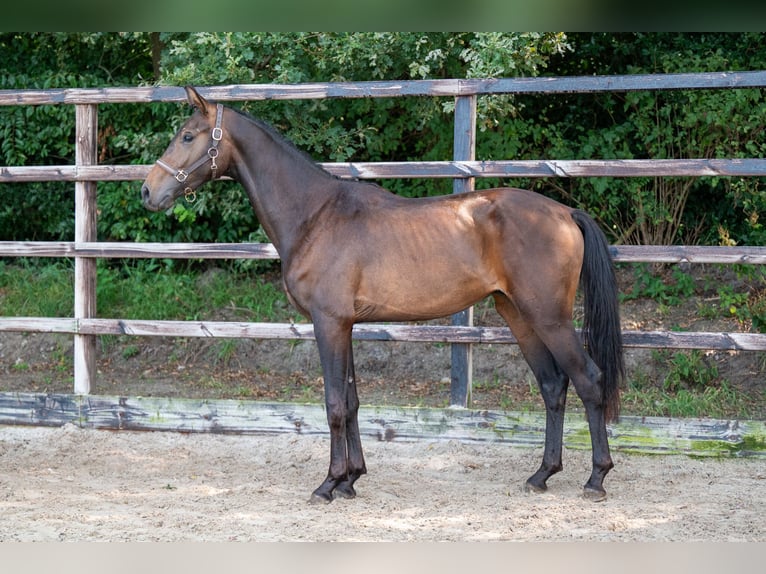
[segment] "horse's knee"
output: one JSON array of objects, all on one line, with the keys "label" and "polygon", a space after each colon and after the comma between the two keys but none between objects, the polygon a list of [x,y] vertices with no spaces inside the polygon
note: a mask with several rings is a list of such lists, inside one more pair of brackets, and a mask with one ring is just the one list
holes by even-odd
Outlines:
[{"label": "horse's knee", "polygon": [[344,429],[346,425],[348,416],[348,409],[344,403],[338,403],[328,402],[326,406],[327,408],[327,418],[330,429],[333,431]]}]

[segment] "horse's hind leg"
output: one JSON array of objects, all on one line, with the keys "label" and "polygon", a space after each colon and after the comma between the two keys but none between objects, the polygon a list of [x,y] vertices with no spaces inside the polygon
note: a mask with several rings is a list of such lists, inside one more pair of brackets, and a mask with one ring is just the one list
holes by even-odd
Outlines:
[{"label": "horse's hind leg", "polygon": [[592,473],[584,488],[583,495],[594,502],[606,499],[606,492],[603,487],[603,481],[606,475],[614,466],[610,454],[606,427],[605,408],[601,383],[602,373],[585,351],[573,327],[562,326],[545,329],[539,329],[538,333],[553,354],[556,361],[569,376],[585,408],[591,437],[592,449]]},{"label": "horse's hind leg", "polygon": [[537,379],[546,408],[545,446],[543,458],[540,468],[526,481],[525,489],[534,492],[543,492],[547,490],[547,479],[563,469],[562,458],[564,418],[569,378],[559,367],[548,350],[538,339],[531,345],[528,341],[522,348],[522,352],[529,363]]},{"label": "horse's hind leg", "polygon": [[546,406],[546,421],[544,454],[540,469],[525,482],[525,489],[532,492],[543,492],[547,490],[547,480],[554,474],[562,470],[562,450],[565,408],[569,378],[561,369],[548,349],[527,323],[521,318],[512,302],[503,295],[495,294],[496,308],[509,325],[518,341],[519,346],[537,381]]}]

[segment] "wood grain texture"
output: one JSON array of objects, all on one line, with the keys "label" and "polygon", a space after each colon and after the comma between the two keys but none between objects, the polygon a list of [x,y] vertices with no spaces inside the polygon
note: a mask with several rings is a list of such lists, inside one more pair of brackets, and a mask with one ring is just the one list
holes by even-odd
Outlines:
[{"label": "wood grain texture", "polygon": [[[83,428],[117,430],[249,434],[289,433],[328,436],[325,410],[322,405],[228,400],[213,400],[61,394],[0,393],[0,424],[58,426],[73,424]],[[451,408],[446,409],[430,408],[362,406],[359,412],[360,432],[365,439],[401,442],[443,440],[502,443],[511,446],[542,448],[544,440],[545,414]],[[766,423],[759,421],[700,419],[677,419],[658,417],[621,417],[619,423],[608,425],[610,444],[615,451],[713,456],[751,456],[766,457]],[[580,414],[566,416],[564,442],[568,448],[590,450],[590,439],[587,424]]]},{"label": "wood grain texture", "polygon": [[[339,82],[291,84],[247,84],[200,87],[199,92],[206,98],[218,101],[276,100],[343,98],[366,98],[420,96],[448,97],[481,94],[526,93],[578,93],[688,89],[715,89],[761,87],[766,86],[766,71],[594,76],[546,77],[476,79],[449,79],[394,81]],[[165,102],[186,102],[186,95],[182,87],[165,86],[161,87],[124,87],[12,90],[0,90],[0,105],[89,104],[104,103]]]},{"label": "wood grain texture", "polygon": [[[472,178],[615,177],[653,177],[657,176],[680,177],[729,176],[735,177],[756,176],[766,176],[766,159],[756,158],[740,159],[592,160],[503,160],[481,161],[469,160],[386,162],[341,162],[335,163],[319,162],[320,166],[335,176],[346,179],[364,179],[429,178],[439,179]],[[71,165],[49,166],[0,166],[0,183],[15,183],[49,181],[144,181],[152,165],[107,165],[81,166]],[[137,185],[134,201],[139,201],[139,190]]]}]

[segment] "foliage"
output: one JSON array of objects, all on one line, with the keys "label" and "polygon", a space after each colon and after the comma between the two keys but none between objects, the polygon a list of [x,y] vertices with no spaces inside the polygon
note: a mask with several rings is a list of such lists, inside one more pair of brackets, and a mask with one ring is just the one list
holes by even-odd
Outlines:
[{"label": "foliage", "polygon": [[703,313],[707,312],[712,317],[722,316],[736,319],[740,328],[745,331],[766,332],[766,271],[760,266],[743,266],[734,266],[737,279],[736,283],[724,283],[717,287],[718,302],[700,309]]},{"label": "foliage", "polygon": [[634,266],[634,272],[635,280],[631,291],[621,294],[622,300],[631,300],[646,297],[654,300],[664,305],[678,305],[685,299],[694,294],[695,286],[693,277],[675,265],[669,270],[661,266],[651,266],[645,263],[641,263]]},{"label": "foliage", "polygon": [[[519,124],[524,147],[518,150],[521,157],[600,159],[728,158],[763,157],[766,145],[763,135],[766,124],[766,104],[759,89],[735,89],[727,90],[686,90],[562,95],[550,98],[537,108],[537,119],[547,122],[543,125]],[[654,178],[547,180],[534,182],[537,189],[578,205],[595,214],[617,242],[655,244],[717,242],[720,226],[738,243],[759,244],[766,238],[757,221],[765,207],[762,178]],[[570,34],[574,56],[553,61],[549,67],[558,75],[704,72],[766,69],[766,37],[762,34],[632,34]]]},{"label": "foliage", "polygon": [[693,389],[703,389],[718,379],[718,370],[715,364],[711,364],[699,350],[677,352],[670,354],[665,351],[658,351],[654,353],[661,357],[666,357],[669,369],[663,384],[665,390],[675,392],[682,388]]},{"label": "foliage", "polygon": [[[766,69],[766,35],[759,33],[582,33],[566,35],[559,33],[199,33],[0,33],[0,89],[89,87],[161,84],[278,83],[516,76],[663,73]],[[477,159],[589,159],[763,157],[766,146],[766,103],[759,89],[733,89],[481,97],[478,104]],[[705,241],[759,245],[766,237],[762,222],[766,201],[763,178],[707,177],[703,178],[601,178],[477,181],[478,188],[504,183],[532,188],[592,212],[616,242],[664,243]],[[433,98],[360,98],[242,103],[241,107],[269,122],[319,161],[444,160],[452,156],[452,99]],[[145,212],[138,199],[138,183],[104,182],[98,184],[100,240],[177,241],[244,241],[260,231],[238,185],[221,182],[205,187],[193,207],[180,201],[168,215]],[[99,163],[152,163],[189,111],[184,104],[115,104],[99,106]],[[70,106],[11,106],[0,108],[0,161],[1,165],[73,164],[74,114]],[[73,195],[71,183],[4,184],[4,200],[0,208],[0,240],[61,240],[73,237]],[[448,180],[395,180],[381,182],[398,194],[417,197],[450,192]]]},{"label": "foliage", "polygon": [[[563,34],[446,33],[195,33],[163,35],[166,48],[163,64],[163,82],[176,85],[195,84],[328,82],[466,77],[493,77],[536,74],[552,55],[566,50],[568,45]],[[299,147],[321,161],[388,161],[444,159],[452,156],[451,100],[447,102],[434,98],[346,99],[245,103],[241,107],[273,125]],[[510,98],[482,98],[478,113],[481,124],[497,125],[514,111]],[[386,181],[387,187],[402,195],[421,196],[448,192],[443,181]]]}]

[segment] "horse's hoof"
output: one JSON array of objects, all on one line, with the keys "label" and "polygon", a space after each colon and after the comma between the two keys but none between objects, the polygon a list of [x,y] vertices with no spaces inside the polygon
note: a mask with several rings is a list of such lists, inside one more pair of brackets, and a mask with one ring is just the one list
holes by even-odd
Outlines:
[{"label": "horse's hoof", "polygon": [[547,492],[547,486],[543,484],[543,485],[534,484],[528,481],[523,485],[523,491],[527,493],[537,494],[541,494]]},{"label": "horse's hoof", "polygon": [[600,490],[587,487],[583,489],[583,497],[587,500],[593,502],[601,502],[607,500],[607,495],[606,491],[602,489]]},{"label": "horse's hoof", "polygon": [[327,495],[323,493],[319,493],[315,491],[311,496],[308,502],[315,505],[327,505],[333,501],[333,497]]},{"label": "horse's hoof", "polygon": [[333,498],[352,499],[356,497],[356,492],[352,485],[348,485],[340,484],[333,492]]}]

